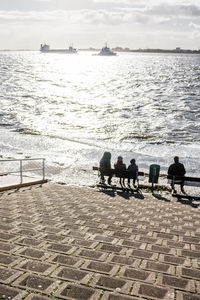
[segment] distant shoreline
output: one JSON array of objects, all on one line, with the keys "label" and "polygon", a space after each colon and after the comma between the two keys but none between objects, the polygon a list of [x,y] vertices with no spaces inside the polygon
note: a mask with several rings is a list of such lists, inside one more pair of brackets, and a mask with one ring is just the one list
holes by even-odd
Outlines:
[{"label": "distant shoreline", "polygon": [[[125,53],[162,53],[167,54],[165,53],[176,54],[200,54],[200,50],[195,50],[175,49],[171,50],[163,49],[125,49],[119,49],[118,47],[116,48],[112,48],[112,50],[117,52],[120,53],[120,52]],[[20,49],[16,50],[6,49],[0,49],[0,52],[31,52],[33,51],[38,52],[41,50],[36,50]],[[89,48],[87,49],[76,49],[81,52],[88,51],[92,52],[96,51],[100,51],[100,49]]]}]

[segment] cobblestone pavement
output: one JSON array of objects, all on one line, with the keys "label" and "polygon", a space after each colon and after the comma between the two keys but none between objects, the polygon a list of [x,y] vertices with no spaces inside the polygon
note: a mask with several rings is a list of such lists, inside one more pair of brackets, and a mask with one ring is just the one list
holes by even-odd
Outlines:
[{"label": "cobblestone pavement", "polygon": [[48,184],[41,187],[34,187],[16,192],[5,193],[0,196],[0,299],[20,299],[35,300],[56,299],[129,300],[153,299],[174,300],[200,300],[200,209],[176,201],[168,196],[158,199],[147,194],[142,198],[120,194],[110,194],[101,192],[94,189],[71,187],[53,184]]}]

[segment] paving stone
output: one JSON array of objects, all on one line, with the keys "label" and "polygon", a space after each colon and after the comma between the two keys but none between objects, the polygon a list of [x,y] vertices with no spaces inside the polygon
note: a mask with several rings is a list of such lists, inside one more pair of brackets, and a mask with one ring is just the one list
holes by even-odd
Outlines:
[{"label": "paving stone", "polygon": [[158,239],[148,236],[139,236],[138,240],[143,242],[152,243],[156,244],[158,241]]},{"label": "paving stone", "polygon": [[163,233],[157,233],[157,237],[160,238],[168,240],[177,240],[177,236],[171,234]]},{"label": "paving stone", "polygon": [[16,223],[16,221],[14,217],[12,218],[10,218],[3,216],[4,217],[0,216],[0,222],[6,224],[12,224]]},{"label": "paving stone", "polygon": [[92,282],[91,285],[104,289],[113,290],[115,290],[119,292],[128,294],[130,291],[132,284],[132,282],[127,280],[120,279],[107,276],[101,275],[96,274],[95,277]]},{"label": "paving stone", "polygon": [[108,259],[108,262],[115,263],[123,265],[128,265],[133,267],[137,267],[140,263],[140,260],[138,259],[136,259],[132,257],[122,256],[111,254]]},{"label": "paving stone", "polygon": [[97,248],[98,250],[110,252],[114,253],[121,254],[121,255],[126,254],[127,250],[128,249],[120,246],[108,244],[103,244],[101,243]]},{"label": "paving stone", "polygon": [[192,243],[196,244],[200,244],[200,238],[194,237],[189,237],[183,236],[183,242]]},{"label": "paving stone", "polygon": [[7,241],[11,241],[15,239],[16,239],[17,236],[13,234],[11,234],[0,232],[0,240]]},{"label": "paving stone", "polygon": [[146,271],[138,269],[125,267],[122,267],[121,271],[120,269],[120,275],[121,277],[125,277],[131,279],[133,279],[135,281],[139,280],[140,281],[152,282],[152,284],[155,280],[156,274],[153,272]]},{"label": "paving stone", "polygon": [[25,237],[27,238],[22,238],[16,241],[16,243],[29,246],[34,246],[34,247],[42,245],[44,242],[40,240],[31,238],[29,238]]},{"label": "paving stone", "polygon": [[184,249],[182,248],[187,248],[187,244],[186,244],[182,242],[170,241],[166,241],[167,245],[170,247]]},{"label": "paving stone", "polygon": [[63,242],[63,241],[66,237],[61,235],[55,234],[46,234],[42,236],[42,239],[50,241],[54,241],[55,243],[55,241],[59,242]]},{"label": "paving stone", "polygon": [[23,229],[15,231],[15,234],[18,234],[26,236],[35,236],[39,233],[37,231],[28,229]]},{"label": "paving stone", "polygon": [[17,263],[19,263],[21,260],[21,258],[11,255],[7,254],[4,254],[0,253],[0,264],[5,265],[10,267]]},{"label": "paving stone", "polygon": [[0,242],[0,251],[6,252],[10,252],[15,249],[17,248],[16,245],[6,243]]},{"label": "paving stone", "polygon": [[125,239],[133,238],[133,235],[128,233],[117,231],[119,232],[115,232],[111,235],[114,237],[122,238],[124,239],[127,238]]},{"label": "paving stone", "polygon": [[52,243],[48,245],[47,248],[49,250],[50,250],[66,254],[70,254],[74,252],[77,248],[70,245],[67,245],[55,243]]},{"label": "paving stone", "polygon": [[137,249],[133,249],[130,254],[131,255],[134,257],[136,257],[144,259],[149,259],[153,260],[157,259],[158,255],[157,253],[153,253],[149,251]]},{"label": "paving stone", "polygon": [[100,235],[96,235],[94,238],[95,241],[106,243],[110,244],[114,244],[116,243],[118,239],[116,238],[115,238],[108,236]]},{"label": "paving stone", "polygon": [[94,259],[102,261],[104,261],[108,255],[108,253],[106,253],[98,251],[84,249],[80,249],[76,254],[80,256]]},{"label": "paving stone", "polygon": [[79,245],[83,247],[94,249],[98,244],[98,242],[88,241],[90,240],[77,239],[74,239],[70,240],[70,243],[74,245]]},{"label": "paving stone", "polygon": [[24,291],[11,287],[0,284],[0,299],[4,299],[8,300],[10,299],[15,300],[19,300],[23,299],[23,298],[27,293],[27,292],[23,290]]},{"label": "paving stone", "polygon": [[123,295],[122,294],[118,294],[109,292],[105,292],[102,297],[101,300],[141,300],[141,298]]},{"label": "paving stone", "polygon": [[174,300],[174,293],[173,289],[171,289],[160,287],[154,285],[150,285],[136,282],[136,283],[134,286],[131,294],[149,298],[158,300],[156,299],[170,300]]},{"label": "paving stone", "polygon": [[154,251],[158,253],[162,253],[175,255],[175,249],[170,248],[168,247],[157,245],[148,245],[147,250]]},{"label": "paving stone", "polygon": [[16,280],[13,284],[14,285],[18,287],[20,287],[44,293],[49,294],[60,284],[60,281],[56,280],[56,281],[53,280],[48,278],[35,275],[31,274],[25,274]]},{"label": "paving stone", "polygon": [[200,270],[197,269],[187,268],[182,267],[178,266],[177,269],[177,274],[180,276],[191,278],[195,279],[200,280]]},{"label": "paving stone", "polygon": [[58,234],[58,235],[62,233],[63,229],[58,227],[51,227],[47,226],[49,227],[43,227],[42,230],[48,233],[53,234]]},{"label": "paving stone", "polygon": [[146,244],[136,241],[126,240],[122,240],[121,245],[124,246],[138,249],[140,248],[144,248],[144,245]]},{"label": "paving stone", "polygon": [[161,263],[157,262],[144,260],[142,263],[141,268],[154,271],[164,273],[173,274],[171,275],[175,274],[175,267],[168,264]]},{"label": "paving stone", "polygon": [[18,223],[18,227],[28,228],[31,229],[39,228],[41,227],[37,224],[31,223],[23,222],[19,224]]},{"label": "paving stone", "polygon": [[177,294],[176,299],[179,300],[200,300],[200,295],[195,294],[191,293],[185,293],[178,291],[177,290]]},{"label": "paving stone", "polygon": [[193,250],[200,251],[200,245],[191,245],[191,250]]},{"label": "paving stone", "polygon": [[15,227],[7,224],[0,224],[0,230],[3,231],[7,231],[7,232],[12,230],[16,228]]},{"label": "paving stone", "polygon": [[83,264],[84,260],[77,257],[67,255],[63,255],[59,254],[60,255],[55,254],[54,256],[50,258],[50,261],[55,262],[62,265],[67,265],[69,266],[78,267]]},{"label": "paving stone", "polygon": [[0,267],[0,282],[5,283],[9,283],[13,281],[23,273],[21,272],[16,270]]},{"label": "paving stone", "polygon": [[70,236],[79,238],[83,238],[83,239],[87,237],[85,233],[81,233],[80,231],[71,231],[67,234]]},{"label": "paving stone", "polygon": [[24,263],[24,261],[17,266],[17,268],[24,270],[31,271],[35,273],[43,273],[41,274],[46,275],[53,271],[56,267],[55,265],[51,265],[46,263],[39,262],[41,261],[26,260]]},{"label": "paving stone", "polygon": [[64,299],[87,300],[95,300],[99,299],[101,292],[101,291],[93,289],[93,288],[78,285],[66,283],[63,285],[56,291],[55,295]]},{"label": "paving stone", "polygon": [[187,256],[192,258],[196,258],[200,259],[200,252],[187,250],[180,250],[180,255]]},{"label": "paving stone", "polygon": [[160,261],[163,262],[176,265],[180,265],[191,266],[191,263],[189,259],[187,258],[175,256],[167,255],[163,255],[161,254],[159,258]]},{"label": "paving stone", "polygon": [[83,271],[81,270],[74,269],[67,267],[60,267],[51,275],[62,279],[76,281],[83,284],[87,284],[90,279],[91,279],[92,275],[92,273]]},{"label": "paving stone", "polygon": [[87,261],[80,267],[83,269],[100,273],[108,274],[112,275],[116,274],[119,268],[119,266],[106,263],[104,263],[96,261]]},{"label": "paving stone", "polygon": [[34,294],[30,294],[27,298],[26,296],[26,300],[48,300],[51,298],[43,296]]},{"label": "paving stone", "polygon": [[182,290],[191,291],[189,292],[194,292],[195,290],[195,285],[193,280],[184,279],[179,277],[172,276],[161,274],[159,274],[157,281],[157,282],[159,285],[163,285],[168,286],[172,288],[176,288]]},{"label": "paving stone", "polygon": [[26,257],[34,258],[39,259],[43,259],[48,258],[49,254],[39,250],[31,248],[26,248],[24,249],[20,249],[17,253],[17,254],[22,255]]}]

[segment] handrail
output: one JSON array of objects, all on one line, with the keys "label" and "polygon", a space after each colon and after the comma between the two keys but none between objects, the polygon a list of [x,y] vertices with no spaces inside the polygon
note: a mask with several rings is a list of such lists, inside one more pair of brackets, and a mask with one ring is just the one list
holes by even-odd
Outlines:
[{"label": "handrail", "polygon": [[[2,159],[0,160],[0,164],[4,162],[19,162],[19,169],[17,170],[7,171],[3,173],[0,173],[0,176],[4,176],[6,175],[19,173],[20,177],[20,184],[24,183],[23,182],[23,174],[28,172],[41,171],[42,171],[42,179],[45,180],[45,158],[27,158],[23,159]],[[36,168],[32,168],[23,170],[23,163],[29,161],[41,161],[41,168],[38,168],[38,165]],[[1,169],[1,164],[0,167]]]},{"label": "handrail", "polygon": [[13,161],[22,161],[37,160],[45,160],[45,158],[26,158],[22,159],[0,159],[0,162],[5,161],[3,162],[10,161],[8,162]]}]

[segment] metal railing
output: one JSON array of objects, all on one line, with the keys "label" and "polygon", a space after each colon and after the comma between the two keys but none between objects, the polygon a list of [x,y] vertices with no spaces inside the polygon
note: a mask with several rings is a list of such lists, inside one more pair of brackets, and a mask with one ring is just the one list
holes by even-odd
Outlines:
[{"label": "metal railing", "polygon": [[0,170],[4,172],[0,172],[0,176],[11,175],[19,175],[20,177],[20,184],[22,184],[26,172],[26,177],[35,177],[35,175],[43,177],[42,178],[42,180],[45,180],[45,159],[43,158],[28,158],[24,159],[1,159],[0,162]]}]

